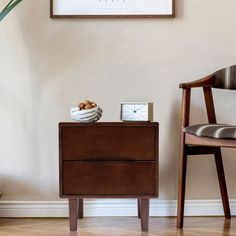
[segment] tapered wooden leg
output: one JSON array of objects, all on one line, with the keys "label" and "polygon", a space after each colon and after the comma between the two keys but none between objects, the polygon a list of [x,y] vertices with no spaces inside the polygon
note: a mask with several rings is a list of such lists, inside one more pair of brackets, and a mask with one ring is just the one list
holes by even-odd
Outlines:
[{"label": "tapered wooden leg", "polygon": [[177,219],[177,226],[178,228],[182,228],[183,227],[184,211],[185,193],[186,183],[186,179],[187,161],[186,146],[183,144],[181,148],[180,156],[179,173],[178,193]]},{"label": "tapered wooden leg", "polygon": [[137,199],[137,206],[138,214],[138,218],[140,218],[140,199]]},{"label": "tapered wooden leg", "polygon": [[140,209],[141,225],[141,230],[144,231],[148,231],[149,221],[149,199],[140,199]]},{"label": "tapered wooden leg", "polygon": [[78,199],[76,198],[70,198],[69,201],[69,217],[70,231],[75,231],[77,230],[77,226],[78,210]]},{"label": "tapered wooden leg", "polygon": [[217,170],[218,178],[221,194],[223,205],[224,210],[225,218],[230,219],[231,217],[230,209],[229,205],[229,201],[228,196],[226,183],[224,171],[223,165],[222,156],[220,148],[216,150],[215,157],[215,161]]},{"label": "tapered wooden leg", "polygon": [[78,199],[78,218],[81,219],[83,218],[83,199]]}]

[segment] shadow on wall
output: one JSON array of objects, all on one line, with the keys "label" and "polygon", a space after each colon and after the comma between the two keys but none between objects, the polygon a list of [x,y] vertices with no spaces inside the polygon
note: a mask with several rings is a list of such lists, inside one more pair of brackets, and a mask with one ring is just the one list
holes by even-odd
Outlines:
[{"label": "shadow on wall", "polygon": [[175,0],[175,15],[177,16],[174,16],[178,19],[183,19],[184,17],[185,0]]},{"label": "shadow on wall", "polygon": [[[161,23],[167,21],[181,21],[184,17],[184,0],[176,0],[176,19],[98,19],[85,20],[79,19],[61,19],[53,20],[49,18],[49,0],[26,0],[21,4],[26,6],[23,6],[16,11],[23,37],[27,43],[27,47],[29,56],[29,60],[31,64],[32,76],[37,83],[50,83],[50,80],[56,78],[58,80],[64,77],[56,75],[67,74],[76,64],[96,63],[90,60],[95,54],[97,58],[103,57],[98,53],[101,53],[100,44],[112,44],[112,36],[107,37],[106,33],[115,24],[117,32],[116,36],[123,37],[118,31],[123,29],[125,24],[129,23],[130,25],[135,24],[154,22]],[[173,191],[177,191],[176,178],[173,179],[167,178],[169,173],[173,171],[177,177],[177,171],[176,167],[178,163],[179,143],[180,105],[176,101],[172,106],[169,123],[170,125],[165,131],[165,136],[171,138],[168,142],[169,147],[165,147],[167,155],[174,158],[169,158],[167,163],[160,170],[160,175],[162,179],[168,181],[162,183],[172,186]],[[39,102],[42,95],[40,89],[34,88],[38,89],[37,96]],[[97,27],[92,27],[95,21]],[[165,189],[161,185],[162,191]],[[61,96],[64,96],[62,91]],[[103,26],[99,29],[97,28]]]},{"label": "shadow on wall", "polygon": [[[164,199],[166,194],[165,191],[165,186],[168,186],[172,196],[177,200],[178,186],[179,157],[180,151],[180,145],[181,123],[181,117],[182,95],[182,89],[179,89],[179,85],[176,85],[176,91],[178,91],[178,95],[179,99],[174,101],[170,109],[170,113],[168,117],[169,118],[168,123],[169,124],[166,128],[164,134],[165,139],[164,146],[165,150],[164,151],[165,155],[170,158],[160,157],[160,162],[161,167],[159,171],[160,171],[160,191],[163,195]],[[204,104],[195,104],[192,98],[191,106],[190,121],[190,125],[196,123],[207,123],[207,118]],[[203,100],[203,93],[197,95],[197,96],[201,95]],[[162,158],[165,159],[162,164]],[[173,178],[169,178],[170,174]],[[164,147],[160,147],[161,150]],[[201,168],[201,164],[199,162],[200,166]]]},{"label": "shadow on wall", "polygon": [[50,77],[55,77],[63,72],[70,71],[70,68],[81,60],[85,60],[86,55],[92,54],[97,45],[93,44],[95,48],[87,48],[88,42],[93,41],[94,37],[94,32],[90,31],[83,26],[84,20],[68,19],[50,19],[49,12],[49,0],[41,1],[42,0],[34,1],[29,0],[24,2],[27,7],[22,7],[22,13],[18,14],[22,31],[26,42],[28,42],[28,49],[36,77],[39,70],[47,71],[45,78],[40,78],[41,81],[45,79],[50,80]]},{"label": "shadow on wall", "polygon": [[[165,200],[165,195],[169,195],[165,192],[165,186],[168,186],[172,194],[170,195],[175,195],[175,194],[177,190],[178,163],[179,157],[180,124],[180,113],[181,105],[179,102],[175,101],[172,105],[171,110],[170,108],[171,114],[170,112],[168,124],[170,124],[166,129],[164,132],[165,142],[164,142],[164,151],[165,155],[169,157],[167,159],[160,157],[160,163],[162,159],[166,159],[161,163],[160,164],[161,168],[159,169],[160,173],[160,192],[164,195],[162,196]],[[170,174],[170,172],[172,177],[174,176],[174,178],[173,178],[169,178]],[[163,147],[160,147],[161,150]]]},{"label": "shadow on wall", "polygon": [[[1,200],[7,199],[8,200],[16,200],[16,196],[17,196],[17,200],[29,200],[28,197],[26,196],[40,196],[40,192],[39,192],[37,187],[30,182],[29,180],[21,178],[10,177],[10,175],[6,176],[2,175],[0,177],[1,181],[0,186],[3,193],[2,199]],[[36,201],[37,199],[38,201],[37,197],[34,197]],[[31,199],[30,200],[34,200],[32,199]]]},{"label": "shadow on wall", "polygon": [[[99,58],[96,54],[100,52],[99,47],[100,43],[105,44],[112,44],[111,36],[105,37],[108,29],[112,29],[114,22],[118,32],[123,28],[126,23],[134,24],[154,22],[175,21],[181,20],[184,16],[184,0],[176,0],[176,19],[121,19],[103,19],[98,20],[94,19],[88,20],[75,19],[69,20],[67,19],[53,20],[49,18],[49,0],[25,0],[20,8],[16,9],[15,13],[19,22],[20,30],[25,41],[30,64],[31,76],[34,81],[32,88],[33,93],[36,94],[35,99],[36,104],[42,99],[41,86],[37,87],[38,83],[49,83],[52,78],[62,79],[64,77],[56,75],[69,73],[71,67],[75,67],[78,63],[86,64],[90,63],[90,59],[95,55]],[[179,118],[179,104],[173,104],[169,122],[170,126],[165,132],[167,137],[171,137],[170,145],[170,149],[177,153],[179,149]],[[168,173],[172,172],[176,173],[176,165],[178,161],[177,155],[167,151],[167,155],[173,156],[173,158],[169,158],[169,163],[166,163],[166,168],[161,168],[161,175],[163,180],[168,179],[166,184],[171,185],[173,189],[176,189],[176,179],[172,179],[166,178]],[[31,185],[26,184],[22,186],[23,191],[19,192],[30,191],[35,197],[38,191]],[[18,181],[8,180],[6,177],[6,182],[11,186],[18,186]],[[41,140],[37,139],[34,149],[40,159],[39,149],[37,151],[38,145]],[[34,124],[37,128],[39,122],[38,117],[34,117]],[[97,27],[92,27],[95,21]],[[14,191],[10,189],[9,196]],[[101,24],[106,27],[98,28]]]}]

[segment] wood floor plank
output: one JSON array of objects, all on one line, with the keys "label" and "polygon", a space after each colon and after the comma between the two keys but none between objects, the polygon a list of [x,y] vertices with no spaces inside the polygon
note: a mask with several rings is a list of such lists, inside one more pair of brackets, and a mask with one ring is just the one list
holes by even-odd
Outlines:
[{"label": "wood floor plank", "polygon": [[78,232],[69,232],[69,223],[68,219],[8,219],[0,218],[0,236],[205,236],[203,235],[211,236],[236,236],[236,217],[234,217],[230,220],[226,220],[222,217],[185,217],[185,225],[183,229],[176,229],[176,218],[150,218],[149,233],[140,232],[140,219],[128,217],[107,217],[89,218],[91,217],[78,220]]}]

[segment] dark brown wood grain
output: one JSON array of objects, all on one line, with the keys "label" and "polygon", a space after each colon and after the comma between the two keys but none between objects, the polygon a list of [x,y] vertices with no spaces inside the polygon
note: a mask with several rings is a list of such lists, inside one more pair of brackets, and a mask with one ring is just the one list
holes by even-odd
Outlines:
[{"label": "dark brown wood grain", "polygon": [[217,171],[218,178],[220,189],[222,200],[225,217],[228,219],[231,218],[230,208],[229,205],[229,201],[228,196],[226,183],[224,171],[223,162],[222,158],[221,149],[219,148],[217,148],[217,150],[214,156],[215,158],[216,167]]},{"label": "dark brown wood grain", "polygon": [[145,199],[141,198],[140,201],[140,210],[141,226],[141,230],[144,231],[148,231],[149,221],[149,199]]},{"label": "dark brown wood grain", "polygon": [[214,83],[214,75],[212,74],[210,75],[205,77],[197,80],[185,83],[181,83],[179,86],[180,88],[187,89],[203,87],[203,86],[206,87],[211,87]]},{"label": "dark brown wood grain", "polygon": [[82,194],[89,195],[149,195],[155,197],[157,192],[155,184],[156,171],[155,162],[87,162],[83,162],[65,161],[63,165],[63,194],[68,195],[78,195]]},{"label": "dark brown wood grain", "polygon": [[77,224],[78,212],[77,208],[78,210],[78,202],[77,198],[69,198],[69,213],[70,223],[69,221],[70,225],[70,231],[76,231],[77,229]]},{"label": "dark brown wood grain", "polygon": [[138,218],[140,218],[141,217],[140,212],[140,199],[137,199],[137,204]]},{"label": "dark brown wood grain", "polygon": [[[181,134],[181,141],[179,167],[179,181],[178,190],[179,188],[178,195],[177,218],[177,225],[180,229],[183,225],[184,205],[185,196],[186,180],[187,161],[187,157],[185,141],[185,135],[182,131]],[[184,89],[183,90],[182,109],[181,120],[181,130],[182,130],[189,125],[190,111],[191,90],[188,88]]]},{"label": "dark brown wood grain", "polygon": [[201,155],[214,154],[216,153],[216,149],[215,147],[199,146],[192,146],[194,145],[188,146],[187,144],[186,151],[188,155]]},{"label": "dark brown wood grain", "polygon": [[[147,199],[158,196],[158,183],[159,127],[158,123],[152,122],[107,122],[83,124],[72,122],[59,124],[59,137],[60,197],[70,198],[70,217],[72,217],[70,227],[73,231],[76,228],[75,223],[75,217],[83,218],[83,198],[130,198],[145,199],[142,205],[142,200],[139,200],[139,216],[141,217],[142,227],[144,231],[148,229],[148,207]],[[73,199],[78,199],[76,204]],[[143,213],[140,212],[143,207]],[[77,214],[75,214],[75,206]]]},{"label": "dark brown wood grain", "polygon": [[201,146],[216,147],[226,147],[235,148],[236,146],[236,140],[234,139],[217,139],[205,137],[201,137],[186,133],[185,136],[185,143],[188,145],[197,145]]},{"label": "dark brown wood grain", "polygon": [[101,161],[111,160],[118,161],[122,160],[129,161],[133,160],[152,161],[156,159],[156,152],[155,148],[156,144],[156,128],[152,126],[130,126],[126,125],[120,126],[102,126],[100,125],[92,127],[85,125],[84,126],[70,127],[63,127],[63,140],[62,144],[63,152],[63,160],[68,160]]},{"label": "dark brown wood grain", "polygon": [[216,118],[214,105],[212,91],[211,87],[203,87],[204,94],[206,107],[208,118],[209,123],[217,123]]},{"label": "dark brown wood grain", "polygon": [[50,18],[54,18],[54,12],[53,14],[54,10],[53,11],[54,7],[53,1],[55,0],[50,0]]},{"label": "dark brown wood grain", "polygon": [[83,211],[84,207],[83,204],[83,200],[84,199],[80,198],[78,200],[78,218],[81,219],[83,218]]}]

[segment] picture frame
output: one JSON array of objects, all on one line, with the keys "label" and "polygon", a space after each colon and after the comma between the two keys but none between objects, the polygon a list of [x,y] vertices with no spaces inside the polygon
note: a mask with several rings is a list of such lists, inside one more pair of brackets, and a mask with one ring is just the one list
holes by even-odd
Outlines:
[{"label": "picture frame", "polygon": [[53,18],[171,18],[175,17],[175,0],[113,0],[50,0],[50,17]]}]

